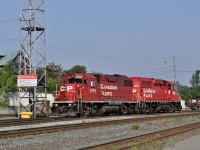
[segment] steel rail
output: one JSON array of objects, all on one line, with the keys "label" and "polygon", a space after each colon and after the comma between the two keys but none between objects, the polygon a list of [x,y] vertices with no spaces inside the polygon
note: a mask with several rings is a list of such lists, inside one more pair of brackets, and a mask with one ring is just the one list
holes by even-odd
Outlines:
[{"label": "steel rail", "polygon": [[17,115],[11,114],[0,114],[0,118],[4,118],[13,117],[17,117]]},{"label": "steel rail", "polygon": [[[77,118],[71,117],[73,118],[65,117],[51,117],[49,118],[40,118],[22,119],[12,119],[0,120],[0,127],[5,127],[16,126],[34,124],[48,123],[52,122],[65,121],[79,120],[84,119],[82,118]],[[148,115],[144,117],[135,118],[127,119],[117,119],[117,115],[116,117],[116,120],[120,120],[125,122],[139,122],[151,120],[155,120],[169,118],[181,117],[192,116],[200,115],[200,112],[196,112],[194,113],[187,113],[171,114],[159,116],[160,115],[152,116],[148,116]],[[92,117],[84,118],[85,119],[92,119],[105,118],[109,118],[108,116],[106,117]],[[111,116],[109,117],[114,117],[112,116]]]},{"label": "steel rail", "polygon": [[[13,137],[22,136],[32,135],[49,133],[62,131],[73,130],[83,129],[88,128],[104,126],[119,125],[131,123],[148,121],[155,120],[165,119],[189,116],[195,116],[193,115],[195,114],[184,114],[184,116],[182,115],[175,115],[159,116],[153,117],[137,118],[118,120],[105,121],[93,122],[86,123],[72,124],[68,124],[51,126],[39,127],[29,128],[23,129],[25,128],[13,130],[0,131],[0,138],[9,138]],[[199,115],[199,114],[200,113],[196,114],[195,115]]]},{"label": "steel rail", "polygon": [[180,134],[194,130],[199,129],[200,127],[200,122],[196,122],[198,123],[193,123],[172,128],[159,131],[142,135],[129,138],[116,141],[102,144],[97,145],[85,148],[82,149],[86,150],[90,150],[103,149],[110,149],[108,150],[116,149],[120,150],[129,149],[133,147],[135,145],[140,145],[148,142],[155,141],[155,140],[167,138],[172,136]]},{"label": "steel rail", "polygon": [[72,118],[58,117],[53,118],[55,117],[50,118],[52,117],[49,118],[47,117],[44,118],[43,116],[42,118],[38,118],[24,119],[10,119],[0,120],[0,127],[18,126],[23,125],[35,124],[46,123],[52,122],[63,121],[67,121],[72,120]]}]

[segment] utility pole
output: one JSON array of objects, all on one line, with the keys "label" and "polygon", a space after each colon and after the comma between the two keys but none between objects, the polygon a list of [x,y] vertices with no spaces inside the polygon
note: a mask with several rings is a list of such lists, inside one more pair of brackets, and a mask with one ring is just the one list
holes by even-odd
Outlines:
[{"label": "utility pole", "polygon": [[[43,115],[43,109],[46,104],[46,100],[47,96],[46,92],[47,82],[46,77],[47,79],[46,72],[46,50],[45,27],[45,0],[21,0],[20,26],[20,50],[19,71],[18,82],[20,82],[18,86],[19,88],[19,97],[18,112],[18,116],[20,116],[20,112],[25,111],[29,112],[33,112],[34,117],[39,114],[39,115]],[[37,77],[36,81],[36,83],[32,84],[33,80],[32,77]],[[21,78],[25,78],[29,78],[22,81],[24,85],[21,85]],[[26,105],[23,104],[26,103]]]},{"label": "utility pole", "polygon": [[176,84],[176,59],[174,54],[173,58],[173,62],[174,74],[174,81]]}]

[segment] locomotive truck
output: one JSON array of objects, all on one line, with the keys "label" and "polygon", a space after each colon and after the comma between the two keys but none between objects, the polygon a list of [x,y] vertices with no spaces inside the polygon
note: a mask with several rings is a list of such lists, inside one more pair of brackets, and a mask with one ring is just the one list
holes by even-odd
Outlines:
[{"label": "locomotive truck", "polygon": [[54,100],[52,108],[52,113],[59,115],[70,115],[93,116],[97,115],[120,114],[141,113],[160,112],[173,112],[181,110],[181,100],[177,93],[176,88],[176,84],[169,81],[151,78],[137,77],[128,77],[124,75],[116,75],[118,74],[110,75],[103,74],[85,73],[74,73],[72,74],[67,74],[62,78],[62,82],[57,85],[57,89],[54,94]]}]

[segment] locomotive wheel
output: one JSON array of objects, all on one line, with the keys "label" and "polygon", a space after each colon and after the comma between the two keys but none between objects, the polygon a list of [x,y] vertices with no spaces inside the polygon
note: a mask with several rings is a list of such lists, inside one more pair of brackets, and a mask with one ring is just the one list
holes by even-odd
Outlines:
[{"label": "locomotive wheel", "polygon": [[51,110],[53,115],[59,116],[60,114],[59,107],[53,107]]},{"label": "locomotive wheel", "polygon": [[147,113],[148,114],[152,112],[152,109],[147,105],[146,104],[145,113]]},{"label": "locomotive wheel", "polygon": [[120,114],[123,115],[127,114],[128,112],[127,106],[124,105],[120,107]]},{"label": "locomotive wheel", "polygon": [[82,115],[83,117],[87,117],[90,116],[90,107],[88,106],[83,106],[82,111]]},{"label": "locomotive wheel", "polygon": [[98,109],[99,111],[98,106],[95,105],[91,107],[90,111],[90,115],[95,116],[95,115],[98,111]]},{"label": "locomotive wheel", "polygon": [[133,112],[133,107],[132,106],[128,106],[127,111],[128,114],[132,114]]},{"label": "locomotive wheel", "polygon": [[59,107],[59,112],[61,112],[62,113],[67,111],[67,106],[63,105]]},{"label": "locomotive wheel", "polygon": [[137,105],[135,105],[134,110],[135,115],[136,114],[140,113],[139,109]]},{"label": "locomotive wheel", "polygon": [[175,110],[171,107],[169,110],[170,113],[173,113],[174,111]]}]

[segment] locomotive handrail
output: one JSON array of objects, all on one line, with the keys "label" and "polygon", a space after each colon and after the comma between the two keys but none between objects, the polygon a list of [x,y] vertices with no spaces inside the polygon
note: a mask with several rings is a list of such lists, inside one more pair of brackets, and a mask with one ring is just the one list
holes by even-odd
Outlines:
[{"label": "locomotive handrail", "polygon": [[143,106],[145,101],[146,100],[142,98],[139,94],[138,92],[136,95],[137,103],[137,105],[140,106],[141,101],[142,103],[142,108]]},{"label": "locomotive handrail", "polygon": [[81,112],[82,110],[82,99],[83,101],[82,94],[82,90],[86,87],[82,87],[80,90],[79,95],[77,93],[78,97],[78,107],[81,113],[83,112]]},{"label": "locomotive handrail", "polygon": [[57,90],[58,86],[58,84],[56,84],[56,91],[54,91],[54,95],[56,95],[53,97],[59,98],[60,93],[61,92]]},{"label": "locomotive handrail", "polygon": [[55,98],[59,98],[60,92],[61,91],[54,91],[54,96]]}]

